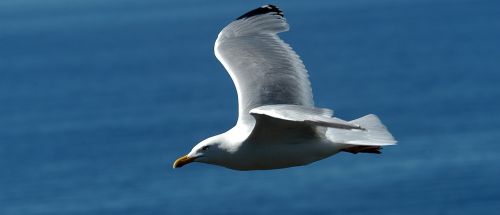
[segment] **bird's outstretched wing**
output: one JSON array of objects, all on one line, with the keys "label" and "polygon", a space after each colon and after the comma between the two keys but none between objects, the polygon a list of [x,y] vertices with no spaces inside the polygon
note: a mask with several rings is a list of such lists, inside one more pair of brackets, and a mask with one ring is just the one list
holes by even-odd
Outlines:
[{"label": "bird's outstretched wing", "polygon": [[273,140],[282,140],[286,138],[300,141],[303,139],[308,139],[314,135],[325,135],[327,139],[334,142],[354,145],[373,146],[393,145],[397,142],[380,121],[377,116],[370,114],[355,120],[349,121],[345,121],[338,118],[332,117],[332,111],[328,109],[309,107],[294,105],[267,105],[252,109],[250,113],[256,120],[254,128],[248,138],[249,142],[273,142]]},{"label": "bird's outstretched wing", "polygon": [[365,129],[356,124],[332,117],[333,111],[328,109],[300,106],[301,105],[266,105],[250,110],[250,114],[256,119],[256,123],[252,131],[247,140],[251,142],[263,142],[259,139],[278,139],[289,138],[298,140],[310,138],[312,136],[321,135],[325,135],[326,128],[335,128],[345,130],[349,130],[353,129],[358,130],[363,130]]},{"label": "bird's outstretched wing", "polygon": [[329,109],[310,107],[301,106],[297,105],[267,105],[259,107],[250,110],[250,114],[256,118],[265,117],[274,118],[272,119],[278,120],[301,123],[313,126],[319,126],[331,128],[344,129],[352,129],[365,130],[363,127],[357,124],[343,120],[338,118],[332,117],[333,111]]},{"label": "bird's outstretched wing", "polygon": [[238,123],[253,124],[254,120],[250,115],[249,111],[254,108],[265,105],[280,104],[291,104],[313,107],[312,92],[307,72],[301,60],[291,47],[278,37],[279,32],[288,31],[289,27],[281,10],[272,5],[265,5],[241,16],[223,29],[219,34],[214,47],[215,55],[227,70],[233,80],[238,94],[239,112]]}]

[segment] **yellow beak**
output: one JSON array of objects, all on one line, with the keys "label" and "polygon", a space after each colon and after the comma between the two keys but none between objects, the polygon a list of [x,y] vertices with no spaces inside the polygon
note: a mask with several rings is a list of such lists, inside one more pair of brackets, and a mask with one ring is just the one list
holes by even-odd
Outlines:
[{"label": "yellow beak", "polygon": [[179,158],[174,162],[173,167],[174,169],[177,168],[181,167],[185,165],[194,161],[195,159],[195,157],[189,157],[186,155],[184,156],[183,156]]}]

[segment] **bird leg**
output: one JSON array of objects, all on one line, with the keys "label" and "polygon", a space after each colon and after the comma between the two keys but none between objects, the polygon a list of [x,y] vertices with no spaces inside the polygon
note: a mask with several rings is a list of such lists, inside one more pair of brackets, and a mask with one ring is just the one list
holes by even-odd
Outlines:
[{"label": "bird leg", "polygon": [[362,153],[368,153],[381,154],[381,151],[379,151],[383,148],[379,146],[355,146],[347,148],[340,150],[343,151],[348,152],[353,154]]}]

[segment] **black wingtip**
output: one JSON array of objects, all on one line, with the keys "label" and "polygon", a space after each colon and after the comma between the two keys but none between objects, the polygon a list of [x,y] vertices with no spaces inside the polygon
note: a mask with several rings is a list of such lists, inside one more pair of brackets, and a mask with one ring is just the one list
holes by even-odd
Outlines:
[{"label": "black wingtip", "polygon": [[272,13],[279,16],[284,17],[284,15],[282,11],[277,7],[274,5],[265,5],[260,7],[246,13],[236,19],[237,20],[248,18],[254,16],[263,14]]}]

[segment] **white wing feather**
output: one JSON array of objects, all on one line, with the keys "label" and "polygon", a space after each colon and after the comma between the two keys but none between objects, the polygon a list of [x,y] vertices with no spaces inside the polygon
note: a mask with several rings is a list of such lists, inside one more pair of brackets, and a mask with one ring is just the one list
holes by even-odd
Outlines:
[{"label": "white wing feather", "polygon": [[[300,128],[293,131],[293,133],[297,133],[302,130],[307,130],[305,126],[315,126],[326,127],[326,135],[327,139],[333,142],[351,145],[376,146],[394,145],[397,142],[376,115],[370,114],[355,120],[347,122],[338,118],[331,117],[332,110],[292,105],[268,105],[252,109],[250,112],[257,120],[257,126],[256,124],[257,133],[253,132],[254,137],[262,136],[270,131],[280,129],[279,127],[285,127],[290,128],[291,123],[297,123],[293,125]],[[265,123],[259,123],[264,119]],[[289,133],[282,130],[279,132]]]},{"label": "white wing feather", "polygon": [[309,107],[300,106],[296,105],[267,105],[252,109],[250,112],[253,115],[265,115],[276,119],[297,122],[302,122],[314,126],[320,126],[332,128],[345,129],[356,129],[363,130],[365,129],[355,123],[342,120],[338,118],[331,118],[333,111],[328,109]]}]

